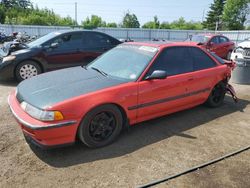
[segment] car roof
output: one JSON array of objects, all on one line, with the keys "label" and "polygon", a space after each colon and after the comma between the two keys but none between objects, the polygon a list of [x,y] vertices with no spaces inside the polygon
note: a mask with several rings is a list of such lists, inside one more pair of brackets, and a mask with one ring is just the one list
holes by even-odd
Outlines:
[{"label": "car roof", "polygon": [[196,34],[194,35],[203,36],[211,37],[218,36],[225,36],[221,34],[205,33],[199,33],[201,34]]},{"label": "car roof", "polygon": [[73,30],[62,30],[54,31],[54,33],[64,34],[68,33],[81,32],[89,32],[98,33],[107,34],[105,33],[104,33],[97,31],[82,29],[73,29],[75,30],[71,29]]},{"label": "car roof", "polygon": [[139,45],[144,46],[148,46],[152,47],[161,48],[177,46],[192,46],[199,47],[197,42],[188,41],[184,42],[180,42],[168,41],[146,41],[144,42],[132,42],[122,43],[124,44]]}]

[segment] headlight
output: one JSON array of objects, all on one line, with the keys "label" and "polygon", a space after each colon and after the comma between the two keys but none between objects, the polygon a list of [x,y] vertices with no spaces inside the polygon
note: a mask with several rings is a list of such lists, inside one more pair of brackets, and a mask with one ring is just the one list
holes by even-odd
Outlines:
[{"label": "headlight", "polygon": [[2,61],[3,63],[7,61],[11,61],[17,58],[15,57],[17,56],[10,55],[5,57],[4,57]]},{"label": "headlight", "polygon": [[57,111],[47,111],[41,110],[25,102],[22,102],[21,105],[22,109],[32,117],[39,120],[44,121],[54,121],[63,120],[64,118],[61,112]]},{"label": "headlight", "polygon": [[244,51],[244,49],[240,47],[238,47],[233,51],[236,53],[241,53],[241,55]]}]

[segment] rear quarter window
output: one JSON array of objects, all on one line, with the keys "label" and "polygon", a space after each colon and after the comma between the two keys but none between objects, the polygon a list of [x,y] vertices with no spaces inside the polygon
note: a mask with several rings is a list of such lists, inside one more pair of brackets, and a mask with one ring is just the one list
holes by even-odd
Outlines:
[{"label": "rear quarter window", "polygon": [[214,60],[208,56],[205,52],[198,48],[193,47],[193,48],[188,49],[190,50],[190,54],[193,58],[194,62],[194,71],[201,70],[214,67],[217,65],[215,61],[214,63]]},{"label": "rear quarter window", "polygon": [[218,56],[213,52],[210,52],[211,55],[221,64],[225,64],[224,60]]}]

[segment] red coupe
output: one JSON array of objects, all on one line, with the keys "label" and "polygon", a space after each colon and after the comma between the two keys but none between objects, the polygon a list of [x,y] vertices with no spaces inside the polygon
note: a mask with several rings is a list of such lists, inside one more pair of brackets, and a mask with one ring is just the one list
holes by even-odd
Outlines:
[{"label": "red coupe", "polygon": [[24,81],[19,84],[16,90],[11,93],[8,100],[12,112],[20,125],[25,137],[42,147],[49,147],[74,143],[77,138],[90,147],[100,147],[109,144],[117,138],[123,127],[186,109],[205,103],[212,108],[222,105],[227,88],[232,91],[228,84],[233,66],[233,62],[225,62],[217,56],[207,51],[195,43],[186,42],[180,43],[172,42],[152,43],[128,43],[122,44],[109,51],[85,67],[77,67],[46,73]]},{"label": "red coupe", "polygon": [[203,47],[213,52],[222,58],[230,60],[231,54],[235,47],[235,43],[231,41],[226,37],[222,35],[210,34],[198,34],[200,35],[195,35],[191,37],[191,41],[200,43]]}]

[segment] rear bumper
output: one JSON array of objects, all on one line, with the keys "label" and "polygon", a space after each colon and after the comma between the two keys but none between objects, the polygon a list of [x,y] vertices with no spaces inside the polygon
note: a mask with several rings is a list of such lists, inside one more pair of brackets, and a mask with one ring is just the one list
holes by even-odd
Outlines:
[{"label": "rear bumper", "polygon": [[43,122],[35,119],[31,117],[25,112],[24,112],[16,98],[15,93],[16,92],[12,92],[9,96],[8,100],[9,106],[11,111],[21,128],[27,140],[28,140],[32,143],[39,146],[39,147],[46,148],[57,147],[57,146],[73,144],[75,141],[76,134],[78,126],[78,122],[75,120],[71,120],[60,122],[53,123],[49,122]]}]

